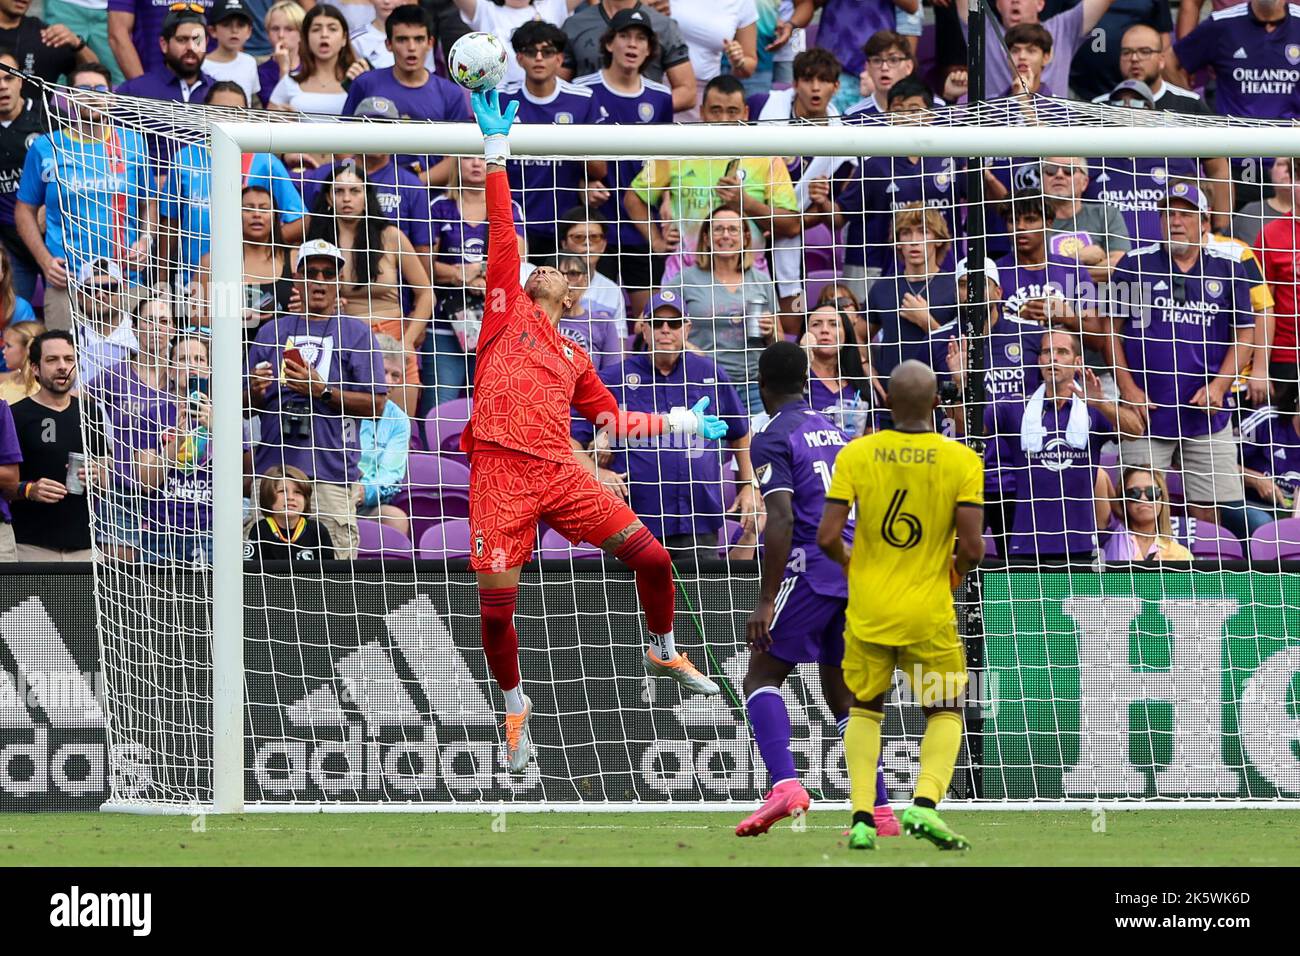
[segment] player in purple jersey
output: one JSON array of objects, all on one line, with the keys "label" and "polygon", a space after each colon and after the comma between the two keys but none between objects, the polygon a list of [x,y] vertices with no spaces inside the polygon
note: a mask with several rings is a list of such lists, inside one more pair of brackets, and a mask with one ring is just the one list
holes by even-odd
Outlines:
[{"label": "player in purple jersey", "polygon": [[[836,456],[850,439],[829,420],[811,409],[802,395],[809,371],[803,350],[792,343],[778,342],[765,349],[759,360],[758,380],[764,407],[772,417],[751,442],[751,457],[767,513],[760,598],[746,625],[751,653],[744,681],[746,708],[753,734],[771,779],[771,789],[762,806],[737,826],[737,836],[761,835],[782,818],[806,812],[810,797],[799,781],[790,747],[790,719],[780,687],[799,663],[818,663],[822,690],[842,734],[854,699],[843,681],[844,628],[848,593],[844,571],[817,547],[816,537]],[[889,804],[882,769],[878,769],[875,820],[878,835],[897,835],[899,831]],[[852,522],[845,529],[846,544],[851,537]]]},{"label": "player in purple jersey", "polygon": [[[517,59],[527,74],[523,83],[507,83],[501,87],[500,96],[503,110],[512,102],[519,103],[517,123],[596,124],[599,115],[591,88],[560,80],[559,74],[567,41],[563,30],[543,21],[532,21],[520,27],[511,38]],[[557,247],[556,225],[558,213],[582,202],[581,189],[587,179],[604,181],[608,165],[603,161],[558,161],[529,159],[511,161],[506,165],[512,191],[521,197],[530,259],[552,255]]]}]

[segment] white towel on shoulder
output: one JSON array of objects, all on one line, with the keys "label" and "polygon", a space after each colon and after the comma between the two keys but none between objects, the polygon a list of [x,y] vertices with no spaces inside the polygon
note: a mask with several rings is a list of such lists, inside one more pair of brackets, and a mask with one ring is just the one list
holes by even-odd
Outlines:
[{"label": "white towel on shoulder", "polygon": [[[1038,453],[1042,451],[1047,433],[1043,420],[1046,391],[1045,385],[1040,385],[1027,401],[1022,421],[1021,436],[1021,449],[1027,453]],[[1077,450],[1086,448],[1089,440],[1090,420],[1086,401],[1074,395],[1071,399],[1070,413],[1065,433],[1066,443]]]}]

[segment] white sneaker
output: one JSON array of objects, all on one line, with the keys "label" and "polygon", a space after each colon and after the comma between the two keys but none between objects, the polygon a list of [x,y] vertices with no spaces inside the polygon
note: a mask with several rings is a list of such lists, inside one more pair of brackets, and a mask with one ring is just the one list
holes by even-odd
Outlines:
[{"label": "white sneaker", "polygon": [[524,711],[519,714],[506,714],[505,729],[508,770],[513,774],[521,774],[525,772],[530,758],[534,754],[528,727],[532,708],[530,698],[524,696]]},{"label": "white sneaker", "polygon": [[719,686],[700,672],[689,661],[685,653],[680,653],[668,661],[663,661],[648,648],[644,652],[643,658],[647,672],[651,675],[670,677],[689,690],[707,696],[717,696],[720,692]]}]

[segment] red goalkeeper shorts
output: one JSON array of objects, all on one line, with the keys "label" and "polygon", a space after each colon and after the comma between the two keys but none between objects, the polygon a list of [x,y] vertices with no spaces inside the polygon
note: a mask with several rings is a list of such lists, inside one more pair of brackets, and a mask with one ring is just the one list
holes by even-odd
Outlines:
[{"label": "red goalkeeper shorts", "polygon": [[544,521],[571,542],[588,542],[598,546],[637,520],[630,507],[575,461],[561,464],[527,455],[478,451],[472,458],[470,489],[471,568],[477,572],[501,572],[527,563],[535,547],[539,519]]}]

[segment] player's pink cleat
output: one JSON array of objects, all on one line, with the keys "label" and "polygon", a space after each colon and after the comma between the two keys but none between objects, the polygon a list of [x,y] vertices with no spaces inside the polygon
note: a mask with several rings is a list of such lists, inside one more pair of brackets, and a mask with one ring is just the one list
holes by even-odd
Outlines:
[{"label": "player's pink cleat", "polygon": [[877,837],[894,837],[902,835],[898,820],[889,804],[884,804],[873,808],[873,815]]},{"label": "player's pink cleat", "polygon": [[787,817],[800,815],[807,811],[810,805],[810,797],[797,779],[784,780],[774,786],[761,807],[737,826],[736,835],[741,837],[761,835],[767,832],[772,825]]}]

